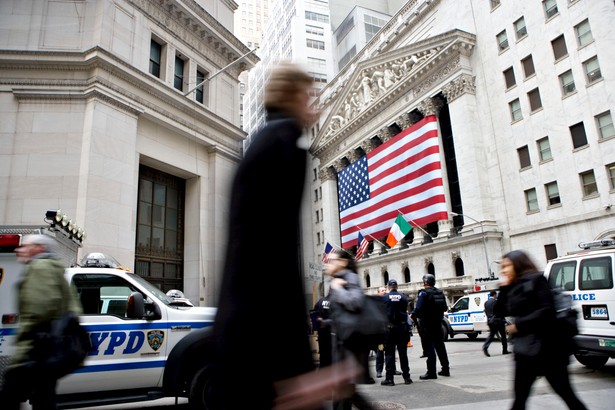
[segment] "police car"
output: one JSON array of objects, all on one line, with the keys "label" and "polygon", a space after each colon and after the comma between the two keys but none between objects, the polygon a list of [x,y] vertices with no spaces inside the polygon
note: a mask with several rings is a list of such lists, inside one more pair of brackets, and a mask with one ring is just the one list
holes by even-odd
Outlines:
[{"label": "police car", "polygon": [[576,359],[582,364],[591,368],[598,368],[602,366],[611,358],[615,358],[615,293],[614,280],[615,258],[615,240],[606,239],[597,241],[579,243],[581,250],[549,261],[544,272],[551,286],[560,288],[572,298],[574,307],[579,313],[578,324],[580,333],[575,338],[578,350],[575,354]]},{"label": "police car", "polygon": [[451,338],[458,334],[464,334],[471,340],[475,340],[481,332],[488,332],[487,318],[484,312],[484,305],[490,296],[490,290],[471,292],[459,298],[451,308],[445,313],[442,325],[444,333],[444,340]]},{"label": "police car", "polygon": [[[67,269],[65,275],[67,280],[76,287],[83,309],[80,321],[90,335],[93,347],[82,368],[59,380],[57,390],[59,408],[68,408],[149,400],[165,397],[188,397],[192,408],[205,409],[211,408],[211,390],[212,376],[210,362],[212,352],[210,334],[216,311],[210,307],[195,307],[171,297],[139,276],[121,268],[114,259],[102,254],[90,254],[80,262],[80,266]],[[3,311],[0,332],[0,357],[9,357],[17,328],[16,313]],[[15,296],[5,282],[1,288],[3,297]]]}]

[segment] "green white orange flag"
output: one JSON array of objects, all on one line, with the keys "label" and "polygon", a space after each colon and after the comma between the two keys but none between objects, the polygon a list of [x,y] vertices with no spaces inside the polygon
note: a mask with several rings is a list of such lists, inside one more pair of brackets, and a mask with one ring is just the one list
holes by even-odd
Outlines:
[{"label": "green white orange flag", "polygon": [[398,215],[392,227],[391,228],[386,240],[387,245],[388,245],[392,248],[412,230],[412,226],[405,220],[402,214],[398,214]]}]

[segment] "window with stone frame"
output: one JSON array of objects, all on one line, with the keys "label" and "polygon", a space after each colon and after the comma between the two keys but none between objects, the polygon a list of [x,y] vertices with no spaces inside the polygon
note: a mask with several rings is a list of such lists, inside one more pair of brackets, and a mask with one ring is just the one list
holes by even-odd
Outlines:
[{"label": "window with stone frame", "polygon": [[545,13],[546,19],[549,19],[558,14],[558,10],[557,1],[555,0],[543,0],[543,5]]},{"label": "window with stone frame", "polygon": [[581,122],[576,124],[569,127],[570,132],[573,144],[574,149],[584,146],[588,144],[587,138],[583,122]]},{"label": "window with stone frame", "polygon": [[524,73],[526,79],[535,74],[535,69],[532,56],[531,54],[529,55],[523,59],[521,61],[523,67]]},{"label": "window with stone frame", "polygon": [[613,120],[610,111],[608,111],[595,116],[596,122],[600,137],[600,139],[604,139],[608,138],[615,137],[615,128],[613,124]]},{"label": "window with stone frame", "polygon": [[555,62],[567,56],[568,54],[567,48],[564,35],[563,34],[551,41]]},{"label": "window with stone frame", "polygon": [[534,187],[530,189],[524,191],[526,203],[526,206],[527,212],[534,212],[539,211],[539,209],[536,190]]},{"label": "window with stone frame", "polygon": [[520,169],[524,169],[530,167],[531,165],[531,161],[528,146],[526,145],[517,149],[518,156],[520,165]]},{"label": "window with stone frame", "polygon": [[558,257],[556,244],[548,244],[544,245],[545,252],[545,256],[547,261],[554,259]]},{"label": "window with stone frame", "polygon": [[606,166],[607,174],[609,181],[610,191],[615,190],[615,163],[611,163]]},{"label": "window with stone frame", "polygon": [[558,186],[557,181],[552,181],[552,182],[545,184],[545,192],[547,197],[548,205],[551,206],[556,205],[561,203],[561,201]]},{"label": "window with stone frame", "polygon": [[548,136],[545,137],[538,140],[537,141],[537,147],[540,159],[540,161],[544,161],[551,160],[552,158],[552,152],[551,150]]},{"label": "window with stone frame", "polygon": [[600,68],[597,57],[596,55],[583,63],[583,65],[587,80],[588,84],[591,84],[601,79],[602,77]]},{"label": "window with stone frame", "polygon": [[534,112],[542,108],[542,104],[540,95],[539,88],[535,88],[535,89],[527,93],[527,94],[529,101],[531,112]]},{"label": "window with stone frame", "polygon": [[195,100],[208,107],[209,97],[209,81],[205,81],[209,74],[208,72],[200,68],[197,68],[196,75],[196,83],[198,86],[195,91]]},{"label": "window with stone frame", "polygon": [[503,72],[504,77],[506,86],[506,89],[510,89],[512,87],[516,85],[516,81],[513,67],[511,66]]},{"label": "window with stone frame", "polygon": [[521,17],[513,23],[515,30],[516,35],[516,39],[519,40],[527,36],[527,29],[524,17]]},{"label": "window with stone frame", "polygon": [[509,48],[509,45],[506,30],[504,30],[497,34],[496,38],[498,45],[498,49],[500,52],[505,50]]},{"label": "window with stone frame", "polygon": [[509,103],[510,112],[511,114],[511,118],[512,122],[515,122],[520,120],[523,118],[522,115],[520,103],[519,99],[515,99]]},{"label": "window with stone frame", "polygon": [[573,76],[572,71],[568,70],[559,76],[562,93],[562,96],[566,96],[571,94],[576,91],[576,87]]},{"label": "window with stone frame", "polygon": [[161,71],[163,51],[163,44],[160,42],[152,38],[150,44],[149,70],[149,73],[153,75],[158,78],[161,78]]},{"label": "window with stone frame", "polygon": [[590,26],[587,19],[575,26],[575,31],[579,47],[583,47],[590,43],[594,41]]},{"label": "window with stone frame", "polygon": [[184,78],[185,62],[181,57],[176,55],[175,59],[174,68],[174,83],[173,81],[174,88],[180,91],[183,91],[184,82]]},{"label": "window with stone frame", "polygon": [[579,174],[583,193],[584,197],[592,196],[598,193],[598,189],[595,177],[594,170],[589,170]]}]

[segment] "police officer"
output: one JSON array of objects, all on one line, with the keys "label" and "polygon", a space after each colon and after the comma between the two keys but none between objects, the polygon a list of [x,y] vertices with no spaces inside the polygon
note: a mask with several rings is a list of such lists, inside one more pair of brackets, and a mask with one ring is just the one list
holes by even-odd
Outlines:
[{"label": "police officer", "polygon": [[385,305],[389,321],[387,333],[385,337],[385,361],[386,371],[385,380],[381,381],[381,385],[388,386],[394,386],[395,362],[395,353],[397,349],[399,356],[400,366],[405,384],[411,384],[410,372],[407,353],[407,346],[409,339],[409,334],[407,310],[408,300],[406,296],[397,290],[398,285],[396,280],[392,279],[388,281],[389,293],[384,296]]},{"label": "police officer", "polygon": [[[437,379],[437,375],[446,376],[450,376],[449,362],[446,349],[443,338],[442,323],[443,315],[447,308],[446,300],[442,291],[435,287],[435,276],[431,274],[426,274],[423,277],[424,290],[419,291],[415,308],[412,315],[414,320],[418,319],[420,324],[421,331],[420,332],[421,340],[427,355],[427,373],[420,376],[420,380]],[[436,374],[436,353],[442,367],[442,370]]]}]

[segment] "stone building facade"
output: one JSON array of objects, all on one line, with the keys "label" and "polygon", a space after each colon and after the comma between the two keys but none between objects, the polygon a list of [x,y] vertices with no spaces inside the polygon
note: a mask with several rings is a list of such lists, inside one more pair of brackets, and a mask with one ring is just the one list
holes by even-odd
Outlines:
[{"label": "stone building facade", "polygon": [[427,115],[435,114],[438,120],[441,158],[448,210],[460,215],[422,227],[426,233],[417,229],[393,249],[381,244],[385,238],[372,238],[369,255],[359,263],[359,275],[370,292],[394,278],[412,297],[420,287],[423,273],[435,273],[438,286],[445,289],[450,301],[498,273],[497,261],[506,251],[525,248],[542,268],[548,259],[576,249],[579,241],[615,237],[615,220],[611,206],[615,198],[615,134],[612,117],[615,112],[615,55],[611,46],[615,35],[608,27],[615,16],[615,7],[611,1],[504,2],[494,1],[411,0],[407,2],[382,30],[355,57],[323,91],[317,104],[324,113],[311,143],[314,158],[311,202],[315,223],[314,241],[321,253],[325,242],[340,243],[337,176],[341,169]]}]

